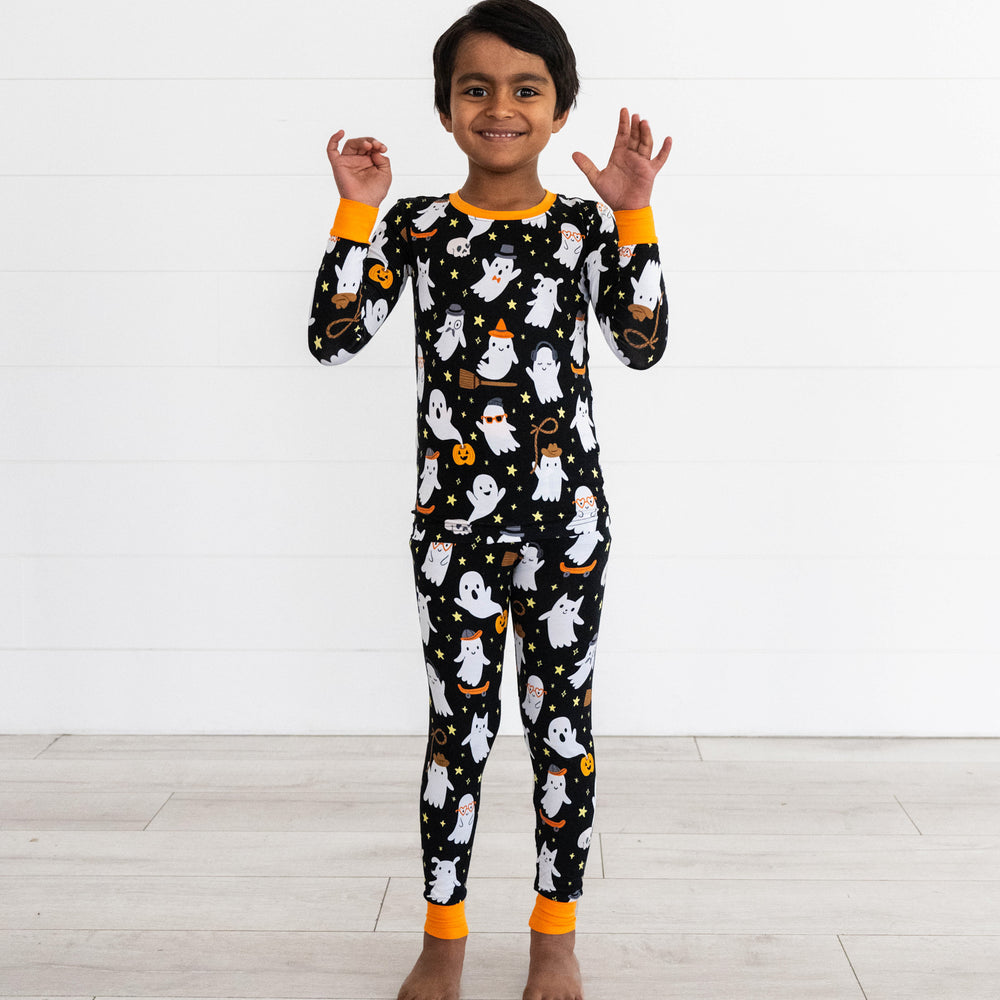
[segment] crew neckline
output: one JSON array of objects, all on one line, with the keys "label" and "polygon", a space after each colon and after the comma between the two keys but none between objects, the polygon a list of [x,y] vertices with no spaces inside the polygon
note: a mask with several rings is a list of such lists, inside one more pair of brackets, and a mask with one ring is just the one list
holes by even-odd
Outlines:
[{"label": "crew neckline", "polygon": [[496,220],[521,220],[535,217],[544,214],[554,203],[557,197],[555,193],[546,191],[545,197],[536,205],[527,209],[508,211],[489,210],[472,205],[463,200],[457,192],[449,194],[449,198],[451,205],[461,212],[472,217]]}]

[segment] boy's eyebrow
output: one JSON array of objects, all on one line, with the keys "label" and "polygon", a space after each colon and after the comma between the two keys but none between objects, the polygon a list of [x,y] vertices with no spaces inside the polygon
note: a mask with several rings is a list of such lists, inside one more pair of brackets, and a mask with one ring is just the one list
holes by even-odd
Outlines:
[{"label": "boy's eyebrow", "polygon": [[[547,77],[536,74],[526,72],[511,76],[509,79],[511,83],[522,83],[526,82],[541,83],[545,83],[549,82]],[[485,72],[474,71],[469,73],[464,74],[456,79],[455,83],[459,85],[476,80],[480,80],[488,82],[493,82],[494,78]]]}]

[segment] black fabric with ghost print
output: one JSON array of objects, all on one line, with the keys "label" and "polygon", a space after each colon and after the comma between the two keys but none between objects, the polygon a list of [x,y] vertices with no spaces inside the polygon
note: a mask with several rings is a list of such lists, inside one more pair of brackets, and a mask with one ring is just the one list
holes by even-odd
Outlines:
[{"label": "black fabric with ghost print", "polygon": [[606,532],[607,505],[594,427],[587,322],[588,303],[614,355],[631,368],[644,369],[658,362],[666,345],[668,318],[657,243],[620,246],[613,212],[593,201],[552,195],[527,213],[485,213],[452,196],[403,198],[388,209],[368,244],[332,237],[316,282],[309,348],[321,363],[335,365],[348,361],[370,340],[395,305],[408,278],[413,280],[418,402],[417,493],[414,510],[415,528],[442,539],[468,538],[509,542]]}]

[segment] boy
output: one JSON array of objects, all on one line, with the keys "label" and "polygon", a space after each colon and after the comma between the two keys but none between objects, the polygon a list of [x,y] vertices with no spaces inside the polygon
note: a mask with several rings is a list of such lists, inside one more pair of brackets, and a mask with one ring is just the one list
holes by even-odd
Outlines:
[{"label": "boy", "polygon": [[342,200],[317,282],[309,348],[322,364],[349,361],[377,331],[412,274],[417,338],[418,480],[411,547],[431,705],[420,807],[427,908],[423,951],[398,994],[399,1000],[457,1000],[467,934],[464,901],[483,767],[499,723],[499,674],[509,610],[514,622],[522,721],[534,768],[537,862],[526,1000],[583,1000],[575,949],[575,911],[593,828],[594,768],[590,686],[611,533],[592,419],[586,322],[588,302],[613,353],[629,367],[646,368],[660,360],[667,337],[667,310],[649,201],[654,177],[669,156],[670,137],[655,156],[649,124],[623,108],[609,164],[601,171],[581,152],[572,156],[605,204],[547,193],[538,176],[538,156],[566,120],[578,89],[574,54],[556,18],[529,0],[482,0],[442,35],[434,49],[435,103],[442,123],[469,161],[466,181],[450,195],[399,200],[371,233],[392,178],[385,144],[373,137],[329,140],[328,155]]}]

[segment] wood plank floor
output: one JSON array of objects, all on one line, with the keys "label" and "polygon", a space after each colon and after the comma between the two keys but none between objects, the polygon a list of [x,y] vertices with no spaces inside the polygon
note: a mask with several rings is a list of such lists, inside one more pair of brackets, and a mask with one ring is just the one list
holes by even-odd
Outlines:
[{"label": "wood plank floor", "polygon": [[[422,740],[404,737],[62,736],[0,736],[0,998],[252,998],[393,999],[420,946],[423,911],[416,819]],[[598,820],[577,931],[588,1000],[645,997],[682,1000],[998,1000],[1000,996],[1000,739],[623,738],[598,740]],[[525,975],[534,857],[527,754],[519,738],[499,738],[487,768],[467,908],[472,928],[462,994],[468,1000],[519,1000]]]}]

